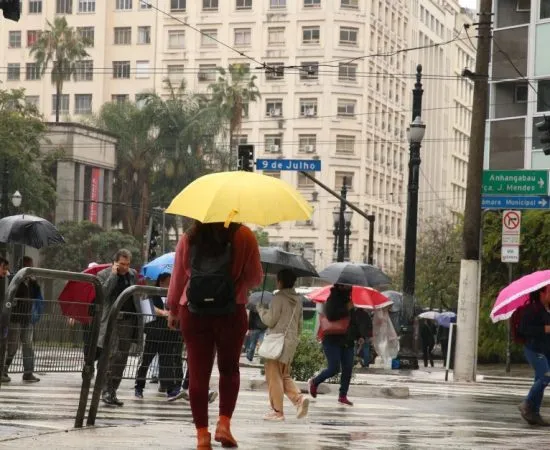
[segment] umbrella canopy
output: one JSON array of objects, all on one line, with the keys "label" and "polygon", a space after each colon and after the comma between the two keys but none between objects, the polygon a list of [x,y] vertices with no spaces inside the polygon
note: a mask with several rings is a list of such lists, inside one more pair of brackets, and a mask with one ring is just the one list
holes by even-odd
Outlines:
[{"label": "umbrella canopy", "polygon": [[446,328],[450,328],[450,324],[456,322],[456,319],[457,315],[453,312],[442,312],[437,316],[435,320],[438,325]]},{"label": "umbrella canopy", "polygon": [[313,265],[306,259],[302,256],[288,252],[276,247],[260,247],[260,257],[265,273],[277,273],[283,269],[292,269],[297,277],[317,277],[319,276]]},{"label": "umbrella canopy", "polygon": [[163,273],[172,273],[173,266],[175,258],[175,252],[171,252],[163,255],[157,258],[143,266],[141,270],[141,274],[148,279],[156,281],[159,275]]},{"label": "umbrella canopy", "polygon": [[418,315],[418,318],[431,320],[435,320],[434,321],[439,317],[440,313],[436,311],[427,311]]},{"label": "umbrella canopy", "polygon": [[258,291],[251,294],[248,298],[248,305],[247,305],[249,309],[254,310],[257,305],[261,303],[265,305],[269,305],[272,300],[274,295],[271,292],[263,290],[265,291]]},{"label": "umbrella canopy", "polygon": [[239,171],[215,173],[203,176],[195,180],[185,188],[173,199],[166,212],[192,218],[204,223],[224,222],[227,226],[230,222],[249,223],[265,226],[284,221],[293,220],[306,220],[311,217],[312,209],[299,192],[282,180],[272,177],[251,172]]},{"label": "umbrella canopy", "polygon": [[[369,309],[382,309],[391,305],[392,301],[377,291],[371,288],[362,286],[352,286],[351,295],[353,303],[356,308]],[[326,302],[330,294],[331,286],[325,286],[306,295],[306,297],[318,303],[322,303]]]},{"label": "umbrella canopy", "polygon": [[344,284],[360,286],[373,287],[385,286],[391,283],[391,279],[380,269],[374,266],[366,264],[360,264],[345,262],[341,262],[331,264],[319,273],[319,277],[328,281],[333,284]]},{"label": "umbrella canopy", "polygon": [[0,242],[25,245],[39,249],[51,245],[65,243],[64,239],[54,225],[45,219],[30,215],[17,215],[5,217],[0,220]]},{"label": "umbrella canopy", "polygon": [[[89,307],[95,298],[95,289],[92,284],[83,282],[69,281],[65,286],[59,297],[59,302],[63,315],[74,319],[83,324],[88,324],[92,321],[89,312]],[[111,266],[111,264],[98,264],[92,263],[83,273],[95,275],[106,268]]]},{"label": "umbrella canopy", "polygon": [[403,294],[399,292],[391,290],[387,290],[389,291],[383,291],[382,294],[389,298],[389,299],[393,301],[393,304],[390,311],[395,313],[401,311],[403,307]]},{"label": "umbrella canopy", "polygon": [[522,306],[528,301],[530,293],[538,290],[550,284],[550,270],[538,271],[522,277],[516,280],[500,291],[490,314],[491,319],[495,323],[499,321],[508,319],[513,314],[515,310]]}]

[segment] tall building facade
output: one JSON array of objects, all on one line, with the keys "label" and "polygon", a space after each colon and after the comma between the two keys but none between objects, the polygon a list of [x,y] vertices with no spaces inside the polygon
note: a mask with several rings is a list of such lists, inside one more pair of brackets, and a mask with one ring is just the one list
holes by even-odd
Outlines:
[{"label": "tall building facade", "polygon": [[[415,45],[415,40],[436,43],[454,32],[459,11],[454,2],[415,0],[195,0],[51,0],[25,0],[20,23],[4,22],[0,36],[0,57],[5,68],[1,76],[4,88],[24,87],[29,102],[37,104],[49,121],[54,119],[55,91],[49,79],[41,79],[28,50],[48,21],[62,15],[81,33],[93,41],[87,60],[81,63],[75,80],[67,81],[64,86],[61,116],[77,119],[98,111],[103,102],[137,100],[146,90],[166,94],[165,78],[176,84],[185,79],[189,90],[207,93],[209,83],[216,81],[216,67],[239,63],[249,65],[262,95],[259,101],[249,106],[237,142],[254,144],[256,158],[321,159],[323,168],[316,176],[324,183],[339,192],[345,178],[348,189],[348,199],[366,212],[375,215],[374,261],[388,271],[395,270],[402,257],[408,154],[406,132],[410,119],[410,101],[418,52],[401,51]],[[283,245],[288,241],[293,250],[300,251],[321,267],[333,261],[333,212],[340,202],[297,172],[268,172],[297,187],[315,208],[312,220],[305,222],[284,223],[267,229],[272,243]],[[354,213],[351,223],[350,260],[365,261],[368,250],[368,222]],[[432,151],[424,151],[424,175],[439,193],[448,185],[449,158],[443,158],[428,170]],[[422,25],[420,12],[422,3],[454,5],[441,12],[444,30],[428,30],[432,22]],[[432,94],[426,80],[425,107],[443,99],[453,104],[456,80],[452,79],[445,88]],[[447,56],[438,62],[425,63],[425,73],[441,70],[454,74],[454,56]],[[429,131],[428,136],[448,135],[455,119],[449,109],[446,129]]]},{"label": "tall building facade", "polygon": [[486,169],[550,169],[550,158],[544,155],[539,140],[540,136],[536,126],[550,110],[550,59],[547,47],[550,40],[550,0],[495,0],[493,4],[494,20],[493,47],[490,72],[490,99],[489,118],[487,130],[488,138],[484,161]]}]

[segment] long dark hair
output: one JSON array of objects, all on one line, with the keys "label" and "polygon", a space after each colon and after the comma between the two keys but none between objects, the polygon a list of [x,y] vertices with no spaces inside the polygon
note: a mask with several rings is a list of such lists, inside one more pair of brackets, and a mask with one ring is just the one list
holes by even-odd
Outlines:
[{"label": "long dark hair", "polygon": [[334,285],[331,289],[330,293],[324,308],[326,317],[330,321],[335,321],[347,316],[349,313],[348,305],[351,300],[351,289],[343,289],[341,285]]},{"label": "long dark hair", "polygon": [[225,249],[226,244],[231,241],[233,236],[240,225],[239,224],[231,223],[228,228],[224,228],[224,223],[220,222],[214,223],[203,223],[196,220],[187,233],[190,245],[195,246],[200,253],[208,257],[215,257],[221,255]]},{"label": "long dark hair", "polygon": [[545,287],[542,288],[537,290],[530,293],[529,296],[529,303],[536,303],[540,304],[541,303],[540,298],[542,291],[547,288]]}]

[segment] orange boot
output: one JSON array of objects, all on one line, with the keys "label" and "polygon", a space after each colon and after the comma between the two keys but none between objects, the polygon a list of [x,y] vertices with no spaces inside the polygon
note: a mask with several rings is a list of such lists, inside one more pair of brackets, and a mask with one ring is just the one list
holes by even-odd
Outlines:
[{"label": "orange boot", "polygon": [[237,442],[231,433],[230,428],[230,418],[225,416],[221,416],[220,415],[215,434],[215,441],[220,442],[224,448],[237,448],[238,446]]},{"label": "orange boot", "polygon": [[211,441],[211,436],[209,432],[208,433],[208,428],[200,428],[198,429],[197,430],[197,450],[212,450]]}]

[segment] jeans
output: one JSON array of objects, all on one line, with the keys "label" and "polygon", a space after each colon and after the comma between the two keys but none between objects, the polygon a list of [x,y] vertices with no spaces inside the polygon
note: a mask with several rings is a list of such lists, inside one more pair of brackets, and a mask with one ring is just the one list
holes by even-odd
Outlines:
[{"label": "jeans", "polygon": [[32,374],[34,371],[34,364],[33,335],[33,325],[29,323],[27,324],[22,324],[15,322],[10,322],[8,332],[8,337],[7,356],[4,370],[6,374],[17,352],[20,342],[22,345],[23,367],[26,374]]},{"label": "jeans", "polygon": [[370,364],[370,343],[368,339],[366,339],[361,349],[359,344],[356,344],[356,353],[361,359],[362,365],[367,368]]},{"label": "jeans", "polygon": [[550,382],[550,368],[548,356],[542,353],[538,353],[525,346],[523,351],[528,362],[534,370],[535,373],[534,382],[526,398],[526,400],[534,413],[539,414],[541,405],[542,403],[545,389]]},{"label": "jeans", "polygon": [[252,361],[255,353],[258,342],[262,340],[265,332],[264,330],[255,329],[253,330],[249,330],[249,332],[246,350],[246,354],[248,361]]},{"label": "jeans", "polygon": [[327,361],[328,367],[321,372],[313,379],[313,383],[316,387],[328,379],[333,377],[340,373],[340,369],[342,369],[340,380],[340,388],[339,393],[340,397],[346,397],[348,392],[352,374],[354,355],[354,347],[347,347],[328,341],[325,339],[322,344]]}]

